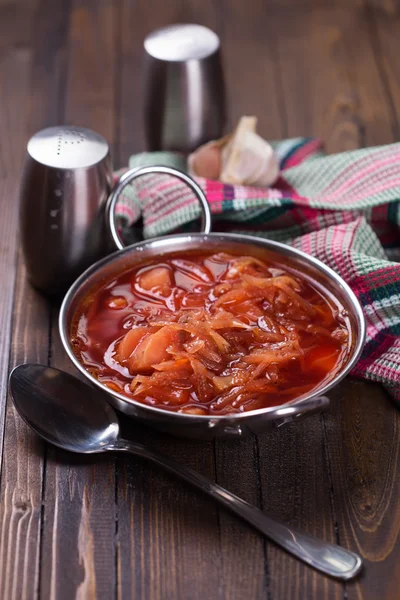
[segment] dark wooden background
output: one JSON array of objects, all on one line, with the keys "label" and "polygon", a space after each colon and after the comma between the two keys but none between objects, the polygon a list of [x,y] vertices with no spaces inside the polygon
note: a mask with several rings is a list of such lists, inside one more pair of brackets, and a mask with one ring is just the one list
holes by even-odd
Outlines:
[{"label": "dark wooden background", "polygon": [[17,238],[18,185],[26,140],[43,126],[65,123],[88,126],[100,132],[111,142],[115,166],[126,165],[129,155],[144,148],[141,111],[142,43],[145,34],[156,27],[175,22],[198,22],[212,27],[222,38],[229,105],[229,126],[242,114],[258,114],[261,134],[270,139],[302,135],[318,135],[325,139],[329,152],[398,141],[400,117],[400,19],[389,10],[397,1],[318,0],[0,0],[0,402],[0,424],[2,460],[0,503],[0,596],[1,600],[38,599],[230,599],[366,599],[396,599],[400,597],[400,539],[399,414],[379,386],[349,380],[333,392],[331,410],[270,434],[236,442],[194,443],[172,439],[130,427],[130,434],[149,438],[155,446],[191,466],[270,513],[306,531],[359,552],[365,560],[365,571],[357,581],[343,585],[317,574],[184,485],[138,459],[117,457],[80,459],[43,445],[20,420],[7,394],[7,374],[14,365],[26,361],[46,363],[72,371],[57,337],[57,308],[32,290],[26,281]]}]

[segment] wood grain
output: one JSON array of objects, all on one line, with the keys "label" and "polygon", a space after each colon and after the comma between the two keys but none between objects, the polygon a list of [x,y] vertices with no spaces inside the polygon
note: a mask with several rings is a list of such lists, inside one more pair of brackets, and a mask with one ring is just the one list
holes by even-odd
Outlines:
[{"label": "wood grain", "polygon": [[[221,577],[222,561],[219,536],[217,511],[214,503],[204,497],[179,480],[172,478],[150,464],[131,458],[119,461],[118,480],[118,551],[119,579],[118,598],[144,597],[155,600],[159,598],[186,598],[201,599],[207,595],[212,598],[224,597],[224,583]],[[150,430],[125,423],[125,436],[146,442],[161,451],[213,479],[214,461],[212,447],[209,443],[174,439]]]},{"label": "wood grain", "polygon": [[[27,125],[27,98],[29,94],[29,78],[32,57],[30,27],[34,2],[25,12],[17,29],[12,26],[15,16],[20,8],[17,3],[0,4],[0,86],[2,90],[2,107],[0,113],[0,134],[3,141],[0,147],[0,204],[2,217],[0,221],[0,270],[2,283],[0,293],[0,447],[1,472],[0,505],[0,597],[14,599],[27,598],[29,586],[34,594],[38,586],[42,475],[42,446],[17,416],[9,398],[6,406],[8,366],[13,366],[29,357],[33,359],[47,354],[46,309],[42,302],[36,302],[32,292],[26,289],[25,275],[20,269],[13,311],[14,284],[16,277],[17,253],[18,181],[23,159]],[[32,331],[28,342],[27,335],[28,323]],[[13,335],[10,349],[11,331]]]},{"label": "wood grain", "polygon": [[391,111],[391,116],[390,123],[392,127],[392,136],[395,141],[399,141],[400,131],[400,71],[398,61],[396,57],[397,53],[398,39],[397,33],[400,25],[400,13],[388,16],[383,13],[376,4],[367,13],[369,20],[371,45],[374,51],[377,63],[386,92],[388,105]]},{"label": "wood grain", "polygon": [[[9,397],[6,413],[3,409],[1,414],[5,421],[4,453],[0,497],[0,519],[1,525],[0,552],[0,598],[11,599],[28,599],[37,597],[39,593],[44,447],[17,415]],[[2,143],[0,152],[4,152],[2,159],[2,174],[6,179],[1,200],[2,212],[1,226],[5,228],[1,235],[2,244],[1,255],[8,261],[8,269],[1,268],[2,280],[8,283],[2,287],[2,293],[13,294],[13,277],[16,272],[16,256],[15,251],[17,227],[16,220],[18,183],[22,159],[26,142],[33,128],[46,122],[46,117],[40,107],[35,115],[30,109],[35,103],[31,96],[31,76],[35,73],[34,64],[38,65],[35,41],[41,37],[32,39],[32,24],[37,7],[35,1],[21,11],[21,2],[0,7],[0,26],[2,43],[9,40],[10,35],[15,35],[14,44],[0,63],[0,79],[13,82],[13,93],[6,104],[2,105],[0,130],[3,140],[9,140],[10,144]],[[14,303],[10,368],[21,362],[47,362],[49,347],[49,307],[47,301],[33,290],[27,281],[23,265],[20,259]],[[2,327],[1,360],[9,359],[5,347],[11,320],[10,315]],[[5,18],[4,11],[18,17],[18,27],[13,27],[9,19]],[[42,19],[38,20],[36,32],[41,33]],[[7,369],[1,368],[2,376],[7,374]],[[2,309],[8,305],[0,301]],[[2,89],[7,90],[7,85],[2,85]]]},{"label": "wood grain", "polygon": [[[309,533],[332,543],[338,542],[335,530],[336,515],[334,510],[329,472],[325,458],[325,444],[323,428],[319,415],[292,424],[259,438],[260,471],[262,504],[265,511],[298,529]],[[342,598],[343,589],[341,584],[330,580],[301,563],[272,544],[268,544],[267,551],[271,597],[278,600],[292,597],[337,599]]]},{"label": "wood grain", "polygon": [[74,0],[71,5],[68,50],[67,83],[65,93],[65,121],[70,124],[92,127],[106,138],[112,149],[115,141],[116,123],[116,112],[117,50],[118,46],[117,29],[119,14],[119,5],[111,0],[104,0],[100,3],[95,0]]},{"label": "wood grain", "polygon": [[[225,597],[235,599],[246,597],[257,599],[270,597],[269,574],[269,566],[267,560],[267,544],[262,536],[253,530],[246,524],[221,509],[219,513],[219,521],[222,559],[221,576],[224,582]],[[255,506],[262,507],[260,488],[260,480],[258,447],[256,439],[252,437],[238,441],[216,441],[216,481],[221,485]]]},{"label": "wood grain", "polygon": [[[270,27],[281,32],[277,39],[279,63],[282,75],[283,101],[287,118],[289,136],[307,135],[311,132],[325,140],[328,153],[353,149],[361,146],[385,143],[392,137],[390,109],[371,44],[367,14],[363,7],[357,4],[337,1],[327,3],[322,0],[310,10],[304,10],[299,6],[276,8],[275,21],[271,18]],[[279,28],[277,19],[286,25]]]},{"label": "wood grain", "polygon": [[220,0],[221,40],[227,91],[229,121],[227,126],[230,131],[242,115],[256,115],[258,119],[257,131],[268,139],[278,139],[286,136],[285,123],[283,112],[281,75],[276,56],[276,37],[280,31],[268,26],[274,13],[265,1],[259,0],[251,1],[251,11],[247,3],[236,0]]},{"label": "wood grain", "polygon": [[400,4],[399,0],[365,0],[367,6],[373,7],[379,12],[381,12],[392,17],[400,13]]},{"label": "wood grain", "polygon": [[349,381],[332,393],[334,410],[325,418],[325,427],[339,529],[340,543],[356,550],[364,558],[365,566],[362,578],[346,586],[349,600],[357,599],[370,600],[377,598],[397,599],[400,582],[400,575],[396,566],[400,551],[400,513],[398,501],[400,484],[399,477],[400,418],[397,410],[380,387],[358,381]]},{"label": "wood grain", "polygon": [[69,25],[69,0],[62,2],[55,3],[51,0],[37,0],[37,5],[33,18],[34,25],[33,48],[33,55],[30,82],[30,88],[28,112],[28,137],[45,127],[60,125],[64,118],[65,93],[67,84],[67,40]]},{"label": "wood grain", "polygon": [[[2,91],[2,109],[0,113],[0,132],[3,142],[0,146],[0,202],[2,218],[0,220],[0,270],[2,274],[2,281],[8,284],[0,286],[0,457],[1,461],[7,387],[7,371],[9,355],[14,287],[16,270],[16,235],[18,215],[18,180],[23,162],[26,131],[26,120],[27,98],[29,87],[29,78],[32,53],[29,45],[30,39],[25,27],[25,18],[21,23],[24,27],[24,32],[17,31],[12,34],[12,18],[17,8],[11,3],[0,7],[0,38],[7,41],[6,45],[0,44],[0,87]],[[7,83],[13,81],[12,87]]]},{"label": "wood grain", "polygon": [[[1,526],[0,549],[0,598],[12,600],[28,600],[37,596],[39,586],[40,552],[40,540],[42,509],[43,463],[44,446],[17,414],[10,397],[6,412],[4,446],[4,455],[2,467],[2,483],[0,491],[0,520]],[[47,301],[32,289],[27,281],[22,262],[20,260],[14,304],[13,331],[10,359],[10,368],[24,362],[46,363],[48,354],[48,339],[49,309]]]},{"label": "wood grain", "polygon": [[[41,593],[43,598],[74,598],[81,600],[96,598],[112,598],[115,593],[115,502],[114,457],[75,457],[49,447],[46,473],[44,522],[42,527],[43,545],[41,568]],[[114,96],[116,42],[115,35],[115,25],[118,6],[111,2],[82,2],[76,1],[71,3],[68,34],[66,41],[66,73],[59,75],[66,80],[64,114],[58,117],[66,122],[92,128],[105,136],[112,144],[114,140],[115,122]],[[54,304],[51,353],[51,365],[76,374],[62,349],[57,326],[58,307]]]}]

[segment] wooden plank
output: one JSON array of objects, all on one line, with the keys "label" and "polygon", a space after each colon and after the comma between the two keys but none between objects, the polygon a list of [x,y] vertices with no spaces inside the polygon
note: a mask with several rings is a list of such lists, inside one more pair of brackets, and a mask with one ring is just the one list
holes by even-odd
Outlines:
[{"label": "wooden plank", "polygon": [[118,32],[117,25],[119,20],[120,2],[115,3],[110,0],[103,0],[99,3],[95,0],[73,0],[70,16],[67,79],[65,102],[65,121],[71,124],[91,127],[104,136],[113,149],[116,129],[116,92],[117,70],[116,65],[118,42],[117,36]]},{"label": "wooden plank", "polygon": [[400,512],[398,500],[400,489],[400,459],[399,455],[400,441],[400,415],[380,386],[358,381],[350,381],[333,392],[333,409],[325,418],[325,428],[339,528],[340,539],[343,545],[358,551],[364,560],[365,568],[360,579],[347,585],[348,600],[358,599],[371,600],[378,598],[390,599],[398,597],[400,575],[396,566],[400,559]]},{"label": "wooden plank", "polygon": [[[400,553],[399,536],[399,514],[397,502],[400,466],[398,460],[399,436],[399,413],[377,386],[373,397],[359,384],[356,389],[354,411],[345,419],[353,426],[346,429],[345,445],[357,446],[355,456],[350,456],[351,466],[358,457],[362,465],[360,476],[346,492],[358,526],[351,528],[366,559],[368,568],[365,574],[365,587],[369,591],[367,598],[377,594],[390,598],[398,595],[399,575],[394,566],[398,561]],[[381,12],[381,6],[374,3],[375,10],[367,12],[370,23],[370,34],[371,44],[374,48],[378,66],[392,112],[393,141],[398,141],[400,129],[400,94],[398,62],[395,58],[399,40],[396,34],[400,20],[398,11],[389,17]],[[392,8],[399,8],[397,2],[392,2]],[[360,424],[366,431],[361,435]],[[374,417],[367,420],[369,413]]]},{"label": "wooden plank", "polygon": [[[0,548],[0,598],[28,600],[37,597],[39,585],[39,567],[41,531],[43,468],[44,446],[38,437],[29,429],[18,415],[10,398],[7,404],[0,499],[0,521],[1,525]],[[46,364],[48,352],[49,307],[46,299],[33,290],[27,281],[23,263],[20,261],[14,306],[13,329],[10,363],[11,368],[22,362],[36,362]]]},{"label": "wooden plank", "polygon": [[[323,429],[315,427],[298,441],[297,450],[307,454],[306,443],[315,449],[315,459],[308,457],[310,468],[314,469],[319,461],[332,490],[331,503],[336,532],[332,532],[329,518],[321,522],[321,514],[327,512],[327,499],[318,494],[310,505],[310,512],[299,519],[299,509],[291,511],[301,528],[310,528],[314,512],[320,525],[312,531],[322,533],[326,539],[337,540],[345,546],[360,552],[367,559],[365,574],[354,583],[346,583],[347,598],[395,598],[399,580],[393,565],[398,561],[399,546],[396,540],[398,529],[398,513],[395,502],[399,469],[396,451],[398,444],[398,415],[385,401],[383,391],[369,384],[347,382],[333,394],[332,410],[322,419]],[[279,50],[285,92],[284,97],[289,123],[289,134],[316,134],[324,137],[331,152],[392,141],[392,111],[371,42],[368,19],[362,7],[338,3],[322,3],[308,16],[300,12],[284,13],[288,40],[282,35]],[[297,479],[305,507],[310,493],[307,489],[319,482],[318,474],[310,471]],[[330,581],[324,593],[325,579],[318,593],[310,581],[306,597],[328,597],[339,592]],[[278,597],[287,597],[288,589],[281,580],[271,587]],[[278,498],[289,500],[294,481]],[[289,446],[286,439],[276,453],[279,458]],[[385,502],[378,503],[382,486],[385,490]],[[278,468],[272,474],[268,468],[269,479],[277,478]],[[284,515],[277,505],[276,514]],[[369,511],[374,515],[368,523]],[[271,496],[277,504],[275,491]],[[296,80],[293,63],[297,72]]]},{"label": "wooden plank", "polygon": [[[219,515],[222,561],[222,568],[221,573],[224,581],[226,597],[234,600],[246,597],[254,599],[270,597],[269,576],[266,552],[266,544],[264,538],[232,515],[220,509]],[[258,447],[256,439],[252,437],[238,441],[216,440],[216,480],[221,485],[255,506],[262,507],[261,502]]]},{"label": "wooden plank", "polygon": [[[367,7],[375,8],[378,12],[382,12],[387,15],[391,17],[399,15],[400,11],[400,4],[399,0],[364,0]],[[363,1],[361,0],[361,4]]]},{"label": "wooden plank", "polygon": [[227,91],[228,130],[232,129],[242,115],[254,115],[258,117],[257,131],[268,140],[286,137],[286,124],[284,118],[279,64],[276,59],[276,48],[274,37],[269,30],[269,22],[277,10],[261,0],[251,1],[251,10],[247,3],[239,0],[220,0],[219,4],[220,8],[222,52]]},{"label": "wooden plank", "polygon": [[[46,471],[45,506],[43,526],[43,545],[41,563],[41,593],[43,598],[80,599],[113,597],[115,592],[114,533],[115,529],[114,490],[114,466],[112,457],[73,457],[62,452],[49,449]],[[57,367],[67,370],[62,358],[55,356]]]},{"label": "wooden plank", "polygon": [[[112,598],[115,593],[115,490],[113,457],[77,457],[49,448],[46,470],[45,505],[43,528],[43,544],[41,568],[41,593],[43,598],[65,599]],[[114,140],[114,95],[116,39],[116,23],[119,6],[110,0],[102,3],[76,0],[72,3],[69,19],[69,33],[67,43],[67,72],[64,121],[89,127],[104,135],[112,144]],[[57,326],[58,307],[53,305],[51,365],[76,374],[62,349]]]},{"label": "wooden plank", "polygon": [[388,103],[391,109],[391,117],[390,121],[392,128],[394,141],[398,141],[400,133],[400,72],[397,58],[398,52],[398,30],[400,22],[400,13],[388,16],[381,11],[380,7],[375,4],[371,5],[366,4],[371,7],[367,12],[367,17],[369,22],[371,46],[374,48],[375,56],[385,89],[387,95]]},{"label": "wooden plank", "polygon": [[[174,480],[149,464],[130,457],[118,459],[118,544],[119,598],[187,598],[196,599],[224,597],[217,510],[214,504],[178,481]],[[209,0],[202,2],[196,0],[190,3],[175,2],[141,2],[134,5],[124,1],[121,25],[121,55],[120,78],[121,86],[119,132],[119,157],[124,165],[130,155],[145,148],[140,99],[143,93],[142,46],[145,35],[155,28],[177,22],[196,22],[217,29],[217,17],[213,2]],[[174,439],[133,424],[125,423],[126,435],[140,439],[214,479],[214,453],[212,444]]]},{"label": "wooden plank", "polygon": [[[40,549],[41,537],[44,446],[17,415],[10,398],[7,405],[0,499],[1,536],[0,541],[0,598],[37,598],[39,593]],[[13,272],[9,274],[2,269],[2,280],[9,283],[2,289],[11,294],[13,275],[15,271],[14,248],[17,226],[15,215],[18,204],[16,194],[25,144],[31,132],[45,124],[50,113],[45,113],[43,105],[37,105],[31,95],[31,75],[35,83],[41,67],[49,65],[41,53],[38,61],[38,44],[42,43],[43,23],[48,23],[39,10],[35,31],[35,47],[31,48],[31,37],[33,18],[37,7],[35,1],[24,7],[20,3],[4,6],[15,18],[16,27],[12,27],[0,8],[0,25],[2,42],[10,38],[11,33],[16,36],[15,41],[18,50],[8,54],[0,69],[2,76],[13,86],[2,85],[2,89],[13,89],[13,95],[1,113],[8,121],[9,133],[1,126],[2,138],[13,141],[11,149],[4,144],[8,156],[16,161],[3,170],[10,188],[2,202],[2,223],[8,228],[0,238],[5,245],[0,255],[7,256],[7,247],[12,256],[10,263]],[[49,308],[46,299],[34,291],[28,283],[22,261],[20,261],[14,307],[12,344],[10,359],[10,368],[21,362],[37,362],[46,363],[48,358]],[[54,57],[61,36],[59,28],[56,37],[47,38],[47,55]],[[51,87],[51,68],[39,80]],[[11,317],[1,330],[4,334],[11,323]],[[3,346],[0,351],[0,357],[9,358]],[[7,335],[2,335],[2,343],[7,343]],[[54,11],[48,11],[47,18],[54,16]],[[13,235],[13,244],[7,239],[9,235]],[[58,25],[57,19],[53,19],[53,27]]]},{"label": "wooden plank", "polygon": [[392,120],[392,112],[387,93],[379,66],[374,46],[372,42],[368,12],[362,8],[345,11],[341,8],[341,3],[337,0],[338,25],[337,29],[341,31],[341,39],[346,48],[349,67],[349,75],[358,96],[359,106],[356,110],[361,131],[361,145],[370,146],[391,143],[393,139]]},{"label": "wooden plank", "polygon": [[[0,6],[0,84],[2,91],[2,109],[0,113],[0,131],[3,141],[0,150],[0,206],[2,217],[0,224],[0,275],[3,282],[0,292],[0,456],[2,472],[0,496],[0,519],[1,525],[0,548],[0,597],[19,598],[28,577],[35,588],[38,580],[38,540],[29,536],[39,531],[41,498],[41,470],[40,449],[31,435],[27,435],[26,429],[15,415],[11,403],[6,404],[9,360],[11,365],[22,358],[23,347],[17,345],[15,330],[20,332],[27,327],[16,317],[14,321],[14,340],[10,355],[14,286],[16,271],[16,235],[18,212],[18,179],[23,160],[26,131],[26,100],[29,90],[29,78],[32,54],[29,46],[30,40],[28,23],[31,16],[29,9],[18,21],[19,27],[13,28],[17,5],[13,3]],[[36,450],[38,454],[27,461],[31,450]],[[23,461],[20,466],[15,459]],[[7,428],[4,435],[5,423]]]},{"label": "wooden plank", "polygon": [[[325,442],[322,424],[319,416],[312,416],[300,422],[285,426],[277,431],[259,437],[261,488],[263,509],[268,513],[298,529],[333,543],[337,542],[335,531],[336,514],[333,509],[330,490],[331,484],[325,458]],[[341,584],[330,579],[307,567],[272,544],[268,544],[267,551],[269,574],[269,582],[272,598],[282,600],[287,598],[338,599],[343,597],[343,588]]]},{"label": "wooden plank", "polygon": [[[0,272],[3,280],[8,285],[2,285],[0,291],[0,462],[2,452],[10,343],[12,308],[15,278],[16,254],[16,234],[18,215],[18,179],[23,162],[26,131],[26,121],[25,116],[27,105],[26,100],[29,88],[29,79],[31,60],[31,52],[28,45],[30,39],[15,32],[15,36],[11,39],[9,31],[12,27],[13,6],[10,4],[5,6],[0,6],[0,40],[3,36],[9,41],[7,46],[0,45],[0,88],[2,92],[2,109],[0,113],[0,131],[3,141],[0,147],[0,207],[2,217],[0,221]],[[12,86],[8,85],[10,81],[14,82]]]},{"label": "wooden plank", "polygon": [[368,33],[368,23],[365,13],[357,3],[327,2],[322,0],[307,11],[301,5],[277,7],[271,17],[268,33],[275,36],[282,79],[282,97],[288,122],[288,136],[315,135],[325,140],[328,153],[356,148],[360,146],[384,143],[391,139],[390,112]]},{"label": "wooden plank", "polygon": [[[225,597],[217,510],[214,503],[178,480],[170,477],[149,463],[131,457],[119,460],[118,477],[118,529],[117,533],[118,547],[118,598],[145,598],[151,600],[162,598],[187,598],[196,599]],[[125,422],[125,435],[131,439],[136,439],[146,443],[214,480],[214,460],[212,444],[172,438],[149,429]]]},{"label": "wooden plank", "polygon": [[55,4],[52,0],[37,0],[38,4],[34,18],[33,59],[28,113],[29,117],[28,122],[29,136],[43,128],[60,124],[64,117],[64,108],[67,66],[66,61],[66,49],[69,20],[69,0]]}]

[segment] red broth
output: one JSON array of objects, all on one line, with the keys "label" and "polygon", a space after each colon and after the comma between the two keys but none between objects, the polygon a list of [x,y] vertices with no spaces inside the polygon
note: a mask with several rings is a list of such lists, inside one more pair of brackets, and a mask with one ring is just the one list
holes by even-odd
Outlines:
[{"label": "red broth", "polygon": [[111,389],[142,403],[167,410],[200,415],[218,415],[244,412],[281,404],[309,393],[333,376],[347,360],[350,347],[350,329],[345,309],[316,282],[288,265],[282,265],[250,256],[237,256],[223,252],[177,255],[151,261],[127,270],[105,283],[82,302],[74,316],[71,333],[71,341],[76,355],[84,367],[101,382]]}]

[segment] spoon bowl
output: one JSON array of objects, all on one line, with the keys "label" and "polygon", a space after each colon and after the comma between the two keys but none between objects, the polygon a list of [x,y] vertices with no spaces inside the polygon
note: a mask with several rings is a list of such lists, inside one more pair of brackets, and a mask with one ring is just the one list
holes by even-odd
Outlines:
[{"label": "spoon bowl", "polygon": [[117,441],[119,433],[119,425],[116,413],[108,403],[106,394],[93,388],[70,374],[52,368],[34,364],[23,364],[16,367],[10,375],[10,388],[16,408],[25,421],[34,431],[51,444],[75,453],[94,453],[103,452]]}]

